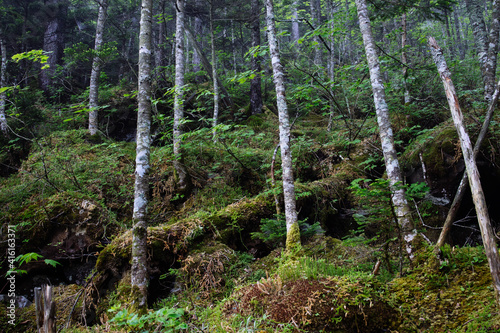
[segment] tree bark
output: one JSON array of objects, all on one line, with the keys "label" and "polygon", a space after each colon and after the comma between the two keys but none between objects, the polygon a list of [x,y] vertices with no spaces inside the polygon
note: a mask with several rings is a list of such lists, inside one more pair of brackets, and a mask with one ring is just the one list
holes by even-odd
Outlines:
[{"label": "tree bark", "polygon": [[462,32],[460,28],[459,16],[458,15],[459,5],[456,5],[453,10],[453,20],[454,22],[455,32],[459,54],[460,60],[466,59],[465,58],[466,47],[462,42]]},{"label": "tree bark", "polygon": [[403,76],[404,96],[404,101],[405,105],[411,103],[411,98],[410,93],[408,88],[407,79],[408,73],[406,48],[407,42],[407,15],[405,12],[402,16],[401,21],[402,32],[401,39],[401,47],[402,51],[401,56],[401,61],[403,65]]},{"label": "tree bark", "polygon": [[216,143],[216,133],[215,129],[218,123],[219,111],[219,87],[217,77],[218,77],[217,72],[217,62],[215,46],[214,21],[214,9],[213,0],[210,3],[210,28],[211,46],[212,66],[213,88],[214,99],[213,122],[212,126],[213,128],[213,142]]},{"label": "tree bark", "polygon": [[298,47],[299,46],[298,41],[300,37],[299,22],[298,17],[298,13],[299,1],[297,0],[293,0],[292,5],[292,21],[291,38],[294,45]]},{"label": "tree bark", "polygon": [[[250,100],[251,112],[253,115],[262,113],[263,102],[262,102],[261,79],[261,56],[251,56],[251,69],[255,76],[251,81],[250,86]],[[260,30],[260,5],[259,0],[251,0],[251,14],[252,20],[250,24],[251,28],[252,40],[252,48],[255,48],[261,45]]]},{"label": "tree bark", "polygon": [[97,133],[98,125],[98,113],[97,109],[98,105],[98,94],[100,70],[101,69],[102,61],[99,54],[103,41],[103,36],[108,4],[108,0],[96,1],[99,7],[98,12],[98,17],[96,25],[95,48],[94,46],[95,54],[93,60],[90,80],[89,95],[89,107],[90,111],[89,116],[89,129],[90,135],[94,135]]},{"label": "tree bark", "polygon": [[274,19],[274,10],[272,0],[266,0],[267,15],[266,15],[268,38],[273,72],[273,76],[276,92],[279,121],[280,144],[282,164],[282,175],[284,198],[287,233],[286,246],[288,250],[300,244],[300,233],[298,223],[292,165],[292,158],[290,144],[290,126],[285,91],[283,67],[281,63],[276,35],[276,29]]},{"label": "tree bark", "polygon": [[[310,0],[311,22],[315,30],[318,29],[321,24],[321,3],[317,0]],[[320,42],[318,36],[314,36],[313,39],[314,46],[313,47],[313,61],[314,65],[321,65],[321,53]]]},{"label": "tree bark", "polygon": [[[192,45],[194,46],[192,62],[193,66],[193,71],[196,73],[200,71],[201,71],[201,58],[199,53],[196,47],[196,45]],[[194,21],[194,26],[195,36],[202,36],[203,26],[201,17],[195,16]],[[202,76],[196,76],[196,82],[201,83],[203,79]],[[204,4],[199,4],[197,5],[201,6]],[[193,44],[195,44],[194,41]]]},{"label": "tree bark", "polygon": [[[196,40],[193,32],[188,25],[185,28],[186,35],[191,42],[198,53],[200,57],[202,64],[210,78],[213,80],[213,72],[212,67],[210,63],[204,54],[201,47]],[[227,103],[224,104],[234,110],[235,106],[227,90],[224,86],[219,76],[217,75],[218,84],[221,90],[225,97],[223,100]]]},{"label": "tree bark", "polygon": [[56,303],[52,300],[53,294],[52,286],[48,285],[44,285],[42,289],[44,300],[44,324],[43,322],[44,333],[56,333]]},{"label": "tree bark", "polygon": [[190,182],[189,175],[185,166],[182,154],[181,137],[183,133],[182,127],[182,123],[184,115],[184,91],[183,93],[184,85],[184,35],[185,29],[184,0],[176,0],[176,17],[175,54],[175,85],[174,108],[173,141],[174,160],[173,164],[176,171],[176,175],[178,183],[178,187],[181,192],[187,192],[190,188]]},{"label": "tree bark", "polygon": [[[0,51],[1,55],[0,74],[0,89],[5,88],[7,83],[6,81],[7,61],[7,54],[6,45],[0,30]],[[8,127],[6,119],[6,92],[0,92],[0,129],[6,138],[8,135]]]},{"label": "tree bark", "polygon": [[395,148],[392,128],[390,123],[388,107],[386,101],[384,87],[380,72],[380,67],[375,44],[372,33],[366,2],[365,0],[356,0],[359,22],[370,72],[370,76],[381,142],[387,175],[390,184],[392,195],[392,201],[399,226],[403,237],[406,243],[406,250],[410,259],[413,258],[412,240],[416,237],[417,233],[414,227],[409,206],[405,196],[404,190],[400,186],[402,183],[402,177],[396,150]]},{"label": "tree bark", "polygon": [[[494,0],[493,20],[492,23],[490,38],[488,38],[488,34],[483,14],[483,8],[481,4],[478,0],[466,0],[465,2],[470,21],[472,25],[474,38],[475,42],[483,80],[485,100],[490,100],[494,90],[495,80],[496,60],[496,56],[498,40],[498,1]],[[493,58],[493,53],[495,53]]]},{"label": "tree bark", "polygon": [[[462,178],[447,216],[436,245],[436,250],[439,251],[439,248],[443,246],[446,238],[459,210],[462,201],[468,188],[468,179],[467,172],[465,172]],[[485,137],[497,103],[500,93],[500,82],[499,80],[489,105],[487,113],[480,132],[476,141],[473,151],[474,156],[473,157],[475,161],[481,145]]]},{"label": "tree bark", "polygon": [[150,167],[151,125],[151,56],[153,53],[151,40],[152,36],[152,0],[142,0],[139,42],[138,101],[137,132],[136,145],[136,163],[133,220],[134,226],[133,230],[132,253],[131,284],[132,288],[131,293],[132,307],[144,312],[147,307],[148,279],[147,260],[147,226],[148,222],[147,211],[147,207],[149,199],[149,171]]},{"label": "tree bark", "polygon": [[449,71],[442,52],[433,37],[429,37],[429,46],[435,63],[443,83],[452,116],[459,138],[469,180],[470,186],[483,241],[493,280],[493,284],[495,291],[496,300],[500,305],[500,258],[496,244],[495,237],[491,226],[486,202],[480,181],[479,173],[474,158],[474,152],[463,122],[463,117],[453,83],[451,79],[451,74]]},{"label": "tree bark", "polygon": [[46,3],[47,7],[46,12],[49,17],[49,20],[44,34],[43,49],[48,55],[48,59],[47,64],[49,67],[41,71],[41,85],[43,90],[48,94],[52,85],[53,79],[57,65],[60,63],[63,54],[64,36],[64,22],[66,15],[66,9],[64,1],[60,0],[48,0]]},{"label": "tree bark", "polygon": [[157,43],[155,46],[155,67],[156,77],[161,78],[163,70],[162,67],[166,65],[164,60],[165,56],[166,30],[165,7],[165,0],[161,0],[159,3],[159,14],[160,16],[158,20],[158,28]]}]

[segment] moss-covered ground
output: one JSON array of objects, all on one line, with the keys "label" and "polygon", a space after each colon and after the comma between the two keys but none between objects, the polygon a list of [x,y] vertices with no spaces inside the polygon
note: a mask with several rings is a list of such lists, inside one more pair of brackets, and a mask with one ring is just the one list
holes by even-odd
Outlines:
[{"label": "moss-covered ground", "polygon": [[[30,288],[41,281],[58,280],[58,328],[64,332],[93,332],[168,331],[209,332],[500,332],[500,316],[492,288],[487,261],[481,247],[446,247],[438,260],[426,243],[422,244],[416,259],[411,264],[401,256],[397,233],[386,205],[388,201],[362,198],[350,188],[352,180],[362,178],[383,178],[383,165],[373,119],[353,119],[352,124],[360,129],[355,139],[344,127],[334,126],[331,132],[326,131],[324,118],[313,114],[297,120],[292,131],[297,198],[302,246],[285,250],[286,241],[279,225],[284,218],[276,212],[283,206],[280,184],[280,159],[273,160],[273,152],[278,142],[277,119],[268,109],[265,114],[251,117],[237,125],[220,127],[216,144],[209,129],[201,127],[184,135],[185,162],[193,182],[192,192],[180,194],[176,187],[171,146],[159,144],[152,149],[148,242],[150,278],[149,315],[135,316],[127,312],[130,293],[131,219],[133,200],[134,144],[87,136],[85,130],[57,132],[34,143],[19,172],[0,180],[0,224],[16,226],[16,254],[35,252],[63,264],[57,268],[49,267],[41,260],[18,267],[27,271],[23,279]],[[410,173],[426,164],[431,188],[461,162],[451,124],[443,123],[412,138],[401,130],[402,163]],[[423,196],[415,196],[415,217],[419,230],[432,237],[425,226],[443,223],[442,209]],[[34,306],[17,310],[16,326],[9,326],[4,319],[5,306],[1,306],[0,326],[4,332],[35,332]],[[87,278],[74,284],[75,270],[68,270],[69,264],[79,266],[84,262],[92,262],[85,272]],[[494,131],[482,153],[491,155],[497,141]],[[0,274],[5,275],[8,266],[2,256]],[[0,249],[5,252],[7,242],[1,242]]]}]

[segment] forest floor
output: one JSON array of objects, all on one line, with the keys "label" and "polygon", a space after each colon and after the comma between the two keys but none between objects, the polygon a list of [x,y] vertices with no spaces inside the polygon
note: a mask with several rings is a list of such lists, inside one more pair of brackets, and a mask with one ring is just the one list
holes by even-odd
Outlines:
[{"label": "forest floor", "polygon": [[[262,116],[252,116],[236,125],[220,125],[216,144],[209,128],[192,129],[184,138],[184,161],[190,173],[193,187],[189,193],[180,193],[176,187],[172,147],[158,142],[152,150],[150,221],[148,238],[150,277],[148,314],[129,313],[131,228],[132,218],[135,144],[90,136],[83,130],[59,132],[33,142],[30,153],[17,173],[0,180],[1,224],[16,226],[17,269],[16,292],[32,300],[32,287],[45,283],[56,285],[57,327],[63,332],[463,332],[500,332],[500,316],[483,247],[476,244],[477,234],[454,230],[450,236],[453,246],[445,246],[439,259],[424,239],[411,263],[403,253],[391,212],[390,195],[383,177],[383,162],[373,119],[353,119],[328,131],[325,117],[312,114],[297,120],[292,131],[297,203],[301,223],[302,247],[288,252],[283,250],[285,232],[280,197],[280,158],[272,159],[278,139],[277,117],[268,109]],[[417,227],[431,242],[435,240],[446,213],[446,206],[463,171],[456,136],[449,121],[413,134],[409,117],[394,117],[394,124]],[[6,323],[6,306],[0,306],[0,326],[3,332],[36,332],[35,305],[16,309],[16,325]],[[496,186],[495,156],[487,150],[498,145],[495,129],[483,154],[491,157],[484,169],[491,188]],[[0,284],[4,286],[7,261],[2,256]],[[0,248],[4,254],[8,243],[1,242]]]}]

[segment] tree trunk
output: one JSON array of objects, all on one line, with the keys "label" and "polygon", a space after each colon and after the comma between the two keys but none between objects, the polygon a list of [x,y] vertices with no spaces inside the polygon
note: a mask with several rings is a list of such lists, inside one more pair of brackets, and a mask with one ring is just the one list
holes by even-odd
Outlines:
[{"label": "tree trunk", "polygon": [[[333,34],[330,36],[329,45],[330,51],[328,55],[328,62],[327,66],[330,90],[330,95],[334,96],[335,67],[335,53],[334,55],[335,42]],[[335,24],[335,17],[336,5],[332,2],[327,2],[328,6],[328,13],[329,17],[328,18],[330,22],[330,29],[334,32]],[[332,130],[333,124],[333,118],[335,106],[334,103],[333,98],[329,98],[329,103],[330,111],[328,124],[327,129],[328,133]]]},{"label": "tree trunk", "polygon": [[[1,55],[0,74],[0,90],[6,87],[7,55],[6,45],[3,38],[1,31],[0,32],[0,51]],[[8,135],[8,127],[6,119],[6,92],[0,92],[0,129],[6,138]]]},{"label": "tree trunk", "polygon": [[267,15],[266,15],[268,38],[271,60],[273,71],[273,76],[276,92],[279,121],[280,144],[282,164],[282,175],[287,233],[286,246],[288,250],[300,244],[300,234],[297,215],[292,164],[292,158],[290,144],[290,129],[288,112],[285,94],[284,76],[283,69],[280,59],[278,45],[276,35],[276,29],[274,19],[274,12],[272,0],[266,0]]},{"label": "tree trunk", "polygon": [[131,291],[132,307],[141,311],[147,309],[148,276],[147,263],[147,207],[149,199],[149,178],[151,137],[150,133],[151,129],[151,56],[153,52],[151,43],[152,25],[152,0],[142,0],[140,28],[139,43],[138,98],[137,134],[136,141],[136,163],[133,220],[134,225],[132,246]]},{"label": "tree trunk", "polygon": [[214,21],[214,16],[213,18],[214,11],[213,0],[210,3],[210,28],[211,46],[212,66],[213,88],[214,99],[213,122],[213,142],[216,143],[216,133],[215,128],[218,124],[219,110],[219,89],[217,77],[217,62],[215,46]]},{"label": "tree trunk", "polygon": [[402,30],[401,41],[401,47],[402,51],[401,56],[401,61],[403,65],[403,75],[404,97],[404,101],[405,105],[411,103],[411,98],[410,93],[408,88],[407,79],[408,73],[406,48],[407,42],[407,13],[403,13],[401,21]]},{"label": "tree trunk", "polygon": [[488,211],[484,195],[480,181],[479,173],[475,162],[473,149],[470,140],[463,123],[463,117],[453,83],[451,79],[451,74],[449,71],[442,52],[433,37],[429,37],[429,44],[433,58],[443,83],[452,116],[459,138],[468,176],[473,199],[480,228],[484,247],[489,264],[494,286],[497,303],[500,303],[500,258],[496,244],[495,236],[491,227]]},{"label": "tree trunk", "polygon": [[49,20],[44,34],[43,49],[48,55],[48,59],[47,64],[49,67],[41,71],[41,85],[43,90],[48,94],[52,85],[53,79],[56,69],[62,58],[64,42],[64,22],[66,15],[66,8],[62,0],[47,0],[46,5],[51,7],[46,11],[49,16]]},{"label": "tree trunk", "polygon": [[[263,102],[262,102],[261,79],[261,56],[251,56],[251,68],[255,76],[251,81],[250,88],[250,100],[251,112],[253,115],[262,113]],[[252,48],[255,48],[261,45],[260,30],[260,5],[259,0],[251,0],[251,14],[252,20],[250,24],[251,28],[252,40]]]},{"label": "tree trunk", "polygon": [[173,164],[176,171],[176,175],[178,183],[178,187],[181,192],[187,192],[190,188],[190,182],[189,175],[183,161],[181,142],[182,128],[182,123],[184,111],[184,91],[184,32],[185,28],[184,15],[184,0],[176,0],[176,13],[175,58],[175,85],[174,108],[173,141],[174,160]]},{"label": "tree trunk", "polygon": [[[213,81],[213,72],[212,67],[210,63],[204,54],[201,47],[197,42],[194,34],[190,27],[186,25],[185,30],[186,36],[189,38],[199,55],[203,66],[210,77]],[[234,110],[235,106],[228,92],[224,86],[219,76],[217,75],[218,84],[221,90],[225,97],[224,99],[226,106],[227,106]]]},{"label": "tree trunk", "polygon": [[292,22],[291,37],[292,41],[297,47],[299,46],[298,41],[300,37],[299,22],[298,17],[298,13],[299,1],[297,0],[293,0],[292,5]]},{"label": "tree trunk", "polygon": [[[491,40],[489,40],[486,26],[483,15],[483,8],[478,0],[467,0],[465,1],[469,18],[473,28],[473,33],[482,75],[484,87],[484,95],[486,100],[490,100],[494,90],[495,81],[496,55],[494,60],[489,58],[493,49],[497,49],[498,39],[498,27],[491,29],[492,31]],[[498,21],[496,17],[493,21],[498,26]],[[492,12],[498,16],[498,9]],[[495,0],[495,8],[498,6]],[[493,43],[491,47],[488,44]],[[495,29],[496,31],[496,40],[495,37]]]},{"label": "tree trunk", "polygon": [[[458,188],[451,206],[448,213],[444,224],[436,245],[436,250],[439,251],[439,248],[444,245],[445,240],[455,219],[468,186],[468,179],[467,172],[465,172]],[[487,113],[480,132],[476,141],[473,152],[475,160],[483,141],[486,136],[488,128],[500,94],[500,82],[499,80],[489,105]]]},{"label": "tree trunk", "polygon": [[410,209],[406,199],[404,191],[400,186],[403,181],[394,143],[393,133],[390,122],[388,108],[385,98],[385,94],[384,87],[380,72],[380,67],[375,44],[372,33],[366,2],[365,0],[356,0],[359,22],[370,72],[370,76],[379,130],[380,137],[387,175],[391,187],[392,195],[392,202],[395,209],[395,213],[403,237],[406,243],[406,249],[410,258],[413,258],[412,242],[417,234],[412,222]]},{"label": "tree trunk", "polygon": [[52,300],[53,294],[52,286],[48,285],[44,285],[42,288],[42,291],[44,299],[44,321],[43,325],[44,333],[56,333],[56,303]]},{"label": "tree trunk", "polygon": [[95,54],[93,60],[90,80],[89,95],[89,107],[90,111],[89,116],[89,129],[90,135],[94,135],[97,133],[98,125],[98,113],[97,109],[98,105],[98,94],[100,70],[102,62],[99,54],[103,41],[103,36],[108,4],[108,0],[96,1],[99,7],[98,12],[98,17],[96,25],[95,48],[94,46]]},{"label": "tree trunk", "polygon": [[165,4],[166,0],[161,0],[159,3],[159,14],[160,16],[158,20],[158,28],[157,43],[155,46],[155,67],[156,77],[161,78],[162,76],[163,68],[161,68],[165,66],[165,60],[164,62],[165,55],[166,33]]},{"label": "tree trunk", "polygon": [[463,46],[461,32],[458,14],[459,7],[460,6],[456,5],[453,10],[453,18],[457,43],[457,47],[459,52],[460,61],[465,59],[465,52],[466,48],[464,44]]},{"label": "tree trunk", "polygon": [[[201,58],[195,44],[194,46],[192,62],[193,64],[193,70],[196,74],[197,73],[201,71]],[[197,16],[195,16],[194,21],[194,26],[195,36],[202,36],[203,27],[201,18]],[[196,82],[200,83],[203,81],[203,77],[198,75],[196,77]]]},{"label": "tree trunk", "polygon": [[[317,0],[310,0],[311,19],[311,23],[316,31],[321,24],[321,3]],[[314,36],[313,39],[314,46],[313,47],[313,61],[314,65],[321,65],[321,53],[320,42],[318,36]]]}]

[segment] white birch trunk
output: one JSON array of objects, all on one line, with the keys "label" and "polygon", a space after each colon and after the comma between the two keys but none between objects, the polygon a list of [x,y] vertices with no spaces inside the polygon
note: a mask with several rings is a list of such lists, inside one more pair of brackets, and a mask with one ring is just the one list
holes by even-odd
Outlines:
[{"label": "white birch trunk", "polygon": [[391,187],[392,197],[392,201],[399,226],[406,244],[406,249],[410,258],[413,258],[412,242],[417,233],[414,228],[410,210],[404,191],[398,184],[402,185],[402,177],[400,168],[394,143],[393,133],[390,122],[388,107],[385,98],[385,94],[384,87],[380,72],[380,67],[375,44],[372,34],[371,25],[365,0],[356,0],[359,22],[370,72],[370,76],[381,142],[387,175]]},{"label": "white birch trunk", "polygon": [[147,308],[148,274],[147,265],[147,211],[149,187],[150,154],[151,138],[151,59],[153,51],[151,42],[152,26],[152,0],[142,0],[140,28],[139,43],[138,98],[137,136],[136,143],[136,163],[133,220],[132,262],[131,275],[132,295],[133,307],[142,310]]},{"label": "white birch trunk", "polygon": [[297,215],[292,164],[292,158],[290,144],[290,128],[285,91],[283,68],[280,59],[274,19],[274,12],[272,0],[266,0],[267,15],[266,16],[269,46],[273,71],[273,76],[277,98],[277,104],[279,116],[279,122],[280,144],[282,164],[282,174],[286,223],[287,231],[286,248],[290,249],[300,244],[300,233],[298,224]]},{"label": "white birch trunk", "polygon": [[173,140],[174,162],[174,166],[177,176],[179,189],[184,192],[188,187],[188,173],[183,163],[181,142],[182,130],[182,124],[184,113],[184,91],[183,93],[184,85],[184,35],[185,29],[184,0],[176,0],[176,24],[175,47],[175,85],[174,108]]},{"label": "white birch trunk", "polygon": [[475,162],[473,148],[463,122],[463,117],[462,113],[451,77],[451,73],[449,71],[442,52],[433,37],[429,37],[429,44],[433,58],[443,83],[452,116],[459,138],[468,176],[473,199],[480,228],[486,255],[487,256],[493,280],[493,285],[497,302],[500,303],[500,258],[496,244],[495,234],[492,229],[485,199],[480,180],[480,176]]},{"label": "white birch trunk", "polygon": [[103,42],[103,36],[106,17],[108,3],[108,0],[96,1],[99,7],[98,12],[98,17],[96,25],[95,47],[94,48],[96,54],[93,59],[90,81],[89,94],[89,129],[90,135],[94,135],[97,133],[98,125],[98,100],[99,78],[102,61],[99,56],[99,52]]},{"label": "white birch trunk", "polygon": [[[5,88],[6,86],[6,81],[7,59],[7,54],[6,45],[0,31],[0,50],[1,54],[0,75],[0,89]],[[8,137],[8,127],[6,119],[6,93],[1,91],[0,96],[0,129],[5,136]]]},{"label": "white birch trunk", "polygon": [[213,87],[214,101],[213,99],[214,104],[213,117],[213,142],[216,143],[217,141],[216,136],[217,134],[215,128],[218,124],[219,108],[219,89],[217,77],[217,63],[215,47],[214,23],[214,19],[213,15],[214,11],[213,2],[210,2],[210,27],[211,47],[212,67]]},{"label": "white birch trunk", "polygon": [[299,4],[298,0],[293,0],[292,7],[292,22],[291,37],[292,41],[297,47],[299,46],[298,41],[300,37],[299,25],[298,14],[298,10]]}]

